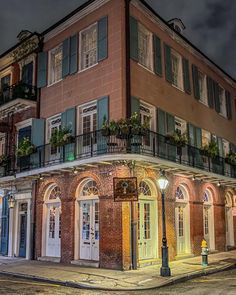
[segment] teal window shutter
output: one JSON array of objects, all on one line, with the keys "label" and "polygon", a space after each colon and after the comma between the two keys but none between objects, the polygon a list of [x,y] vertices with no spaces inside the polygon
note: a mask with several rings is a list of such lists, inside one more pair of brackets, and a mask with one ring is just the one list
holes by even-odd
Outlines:
[{"label": "teal window shutter", "polygon": [[171,134],[172,133],[175,131],[175,120],[174,116],[168,113],[166,113],[167,125],[167,133]]},{"label": "teal window shutter", "polygon": [[62,128],[69,128],[71,132],[71,133],[74,137],[76,134],[76,110],[75,106],[64,111],[61,115],[61,124]]},{"label": "teal window shutter", "polygon": [[40,88],[45,87],[47,84],[47,52],[40,52],[38,55],[37,75],[37,87]]},{"label": "teal window shutter", "polygon": [[130,56],[133,60],[138,61],[138,24],[137,20],[133,17],[131,15],[130,20]]},{"label": "teal window shutter", "polygon": [[161,41],[159,37],[157,37],[154,33],[153,38],[153,42],[154,60],[154,72],[159,75],[161,76],[162,74],[162,58]]},{"label": "teal window shutter", "polygon": [[158,133],[162,135],[166,135],[166,113],[162,110],[158,108],[157,113],[157,127]]},{"label": "teal window shutter", "polygon": [[197,148],[201,148],[202,146],[202,132],[201,128],[195,127],[195,145]]},{"label": "teal window shutter", "polygon": [[36,168],[41,167],[41,166],[44,161],[44,156],[45,149],[44,151],[45,137],[45,120],[43,119],[34,119],[36,118],[32,119],[32,125],[31,140],[32,144],[36,146],[37,148],[37,152],[30,155],[30,161],[33,168]]},{"label": "teal window shutter", "polygon": [[219,90],[219,84],[217,82],[213,81],[214,96],[214,100],[215,108],[216,112],[220,113],[220,105]]},{"label": "teal window shutter", "polygon": [[219,150],[219,154],[222,158],[224,156],[223,145],[223,143],[222,138],[218,137],[217,138],[217,142]]},{"label": "teal window shutter", "polygon": [[139,113],[140,113],[140,100],[137,98],[132,96],[131,99],[131,112],[132,114],[136,112]]},{"label": "teal window shutter", "polygon": [[97,30],[98,38],[97,37],[98,41],[97,45],[99,47],[97,48],[98,52],[98,61],[100,61],[106,59],[108,56],[108,18],[109,17],[105,16],[98,21],[98,32]]},{"label": "teal window shutter", "polygon": [[193,63],[192,65],[192,71],[193,81],[194,97],[198,100],[200,99],[200,95],[199,80],[198,70],[197,65],[196,67]]},{"label": "teal window shutter", "polygon": [[76,34],[70,37],[70,63],[69,67],[70,71],[69,70],[70,74],[73,74],[77,72],[78,70],[78,35]]},{"label": "teal window shutter", "polygon": [[167,81],[171,83],[172,83],[172,69],[171,52],[171,47],[170,47],[166,44],[164,44],[165,61],[165,76]]},{"label": "teal window shutter", "polygon": [[232,106],[231,95],[229,91],[225,91],[226,103],[227,117],[230,121],[232,118]]},{"label": "teal window shutter", "polygon": [[195,146],[195,128],[192,124],[188,123],[188,133],[189,143],[191,146]]},{"label": "teal window shutter", "polygon": [[104,119],[109,120],[109,97],[107,96],[105,96],[101,98],[97,101],[97,128],[99,131],[102,127]]},{"label": "teal window shutter", "polygon": [[184,89],[186,93],[191,94],[190,76],[189,71],[189,61],[187,59],[183,58],[182,57],[183,71],[183,77],[184,85]]},{"label": "teal window shutter", "polygon": [[67,76],[68,75],[69,75],[70,58],[70,38],[68,38],[63,41],[62,50],[62,76],[63,78]]},{"label": "teal window shutter", "polygon": [[214,96],[213,81],[210,77],[207,77],[207,90],[208,100],[208,104],[210,108],[214,108]]}]

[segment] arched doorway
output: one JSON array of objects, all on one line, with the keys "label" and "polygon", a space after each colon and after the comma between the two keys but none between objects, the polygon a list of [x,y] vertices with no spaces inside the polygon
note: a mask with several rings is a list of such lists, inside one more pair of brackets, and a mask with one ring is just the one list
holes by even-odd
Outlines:
[{"label": "arched doorway", "polygon": [[75,210],[75,223],[76,221],[75,230],[76,230],[75,235],[75,259],[88,260],[95,261],[99,261],[99,203],[97,183],[92,179],[85,179],[79,187],[77,194]]},{"label": "arched doorway", "polygon": [[182,255],[190,254],[191,253],[190,244],[190,224],[189,203],[189,197],[188,193],[186,189],[183,185],[181,185],[177,187],[175,194],[175,222],[176,238],[177,252],[177,256]]},{"label": "arched doorway", "polygon": [[147,181],[141,181],[139,185],[139,191],[138,214],[138,246],[139,260],[152,259],[157,258],[158,227],[157,216],[157,201],[156,196],[153,191],[153,190]]},{"label": "arched doorway", "polygon": [[215,243],[214,224],[214,216],[213,203],[213,199],[211,191],[208,189],[204,192],[203,197],[203,219],[204,235],[204,239],[207,241],[208,247],[210,250],[214,250],[215,248]]},{"label": "arched doorway", "polygon": [[44,219],[43,236],[44,234],[43,241],[44,243],[42,252],[43,256],[52,257],[61,257],[61,190],[57,185],[53,184],[48,189],[45,194],[43,221]]},{"label": "arched doorway", "polygon": [[227,193],[225,197],[225,216],[226,240],[226,246],[234,246],[234,230],[233,219],[232,208],[233,204],[232,201],[232,197],[230,193]]}]

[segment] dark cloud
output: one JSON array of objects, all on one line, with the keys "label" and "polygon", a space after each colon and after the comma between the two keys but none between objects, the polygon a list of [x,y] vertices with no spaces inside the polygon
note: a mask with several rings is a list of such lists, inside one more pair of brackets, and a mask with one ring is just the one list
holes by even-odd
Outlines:
[{"label": "dark cloud", "polygon": [[[230,0],[171,0],[167,1],[163,0],[146,0],[161,16],[167,20],[176,17],[180,17],[186,26],[185,35],[188,39],[225,70],[230,74],[236,78],[236,0]],[[68,1],[62,0],[4,0],[0,0],[0,54],[16,43],[16,35],[23,29],[28,29],[32,31],[42,31],[63,17],[71,11],[87,0],[72,0]]]}]

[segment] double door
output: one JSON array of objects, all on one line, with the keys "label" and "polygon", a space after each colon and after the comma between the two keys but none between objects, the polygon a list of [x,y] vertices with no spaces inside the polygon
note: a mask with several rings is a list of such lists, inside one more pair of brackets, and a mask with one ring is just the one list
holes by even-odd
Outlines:
[{"label": "double door", "polygon": [[186,204],[177,204],[175,210],[175,221],[176,235],[177,251],[177,255],[182,255],[187,253],[188,251],[188,237],[189,239],[187,232],[187,218],[186,214],[187,206]]},{"label": "double door", "polygon": [[80,201],[80,259],[99,261],[99,204],[98,200],[83,200],[85,201]]},{"label": "double door", "polygon": [[138,205],[138,244],[139,260],[151,259],[156,257],[156,252],[157,246],[156,248],[157,238],[157,226],[155,227],[154,225],[156,221],[155,214],[154,201],[139,200]]},{"label": "double door", "polygon": [[47,229],[46,250],[46,256],[53,257],[60,257],[61,255],[61,207],[60,203],[56,204],[48,204],[47,217]]}]

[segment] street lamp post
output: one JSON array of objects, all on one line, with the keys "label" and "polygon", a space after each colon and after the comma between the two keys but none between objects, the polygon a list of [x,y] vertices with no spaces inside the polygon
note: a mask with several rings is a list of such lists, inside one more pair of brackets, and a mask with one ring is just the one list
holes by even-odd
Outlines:
[{"label": "street lamp post", "polygon": [[172,275],[171,274],[171,273],[168,262],[168,250],[166,234],[166,229],[165,210],[165,191],[169,183],[169,182],[164,173],[164,171],[161,171],[161,175],[157,181],[160,189],[161,190],[162,204],[162,265],[160,269],[160,275],[164,277]]}]

